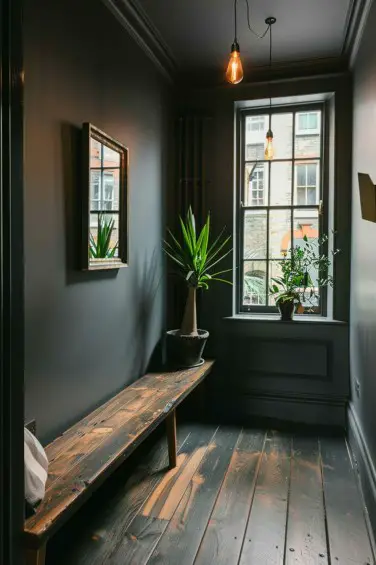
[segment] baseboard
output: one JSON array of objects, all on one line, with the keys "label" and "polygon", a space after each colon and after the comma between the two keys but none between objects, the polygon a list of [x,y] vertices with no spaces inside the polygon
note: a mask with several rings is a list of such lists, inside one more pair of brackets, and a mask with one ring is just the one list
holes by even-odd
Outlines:
[{"label": "baseboard", "polygon": [[347,427],[348,441],[353,459],[355,469],[358,474],[363,497],[368,516],[367,517],[370,529],[373,533],[373,540],[376,536],[376,470],[363,433],[361,425],[351,403],[350,402],[347,412]]}]

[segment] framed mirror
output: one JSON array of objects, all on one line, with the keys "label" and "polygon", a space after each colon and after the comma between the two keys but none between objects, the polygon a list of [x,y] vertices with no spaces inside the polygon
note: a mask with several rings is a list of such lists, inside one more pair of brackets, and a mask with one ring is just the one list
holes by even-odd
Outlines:
[{"label": "framed mirror", "polygon": [[83,168],[82,245],[82,269],[87,270],[117,269],[128,265],[128,189],[127,184],[128,162],[128,149],[120,143],[89,123],[84,123],[83,128]]}]

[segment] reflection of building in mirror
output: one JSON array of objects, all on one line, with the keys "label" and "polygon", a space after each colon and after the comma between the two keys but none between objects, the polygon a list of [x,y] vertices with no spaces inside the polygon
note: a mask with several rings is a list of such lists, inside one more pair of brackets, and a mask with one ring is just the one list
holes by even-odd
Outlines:
[{"label": "reflection of building in mirror", "polygon": [[90,212],[91,258],[97,258],[98,236],[101,237],[103,231],[110,230],[110,236],[107,250],[102,251],[102,255],[104,255],[108,258],[116,258],[118,254],[119,226],[119,188],[120,166],[120,153],[93,138],[91,138],[90,147]]}]

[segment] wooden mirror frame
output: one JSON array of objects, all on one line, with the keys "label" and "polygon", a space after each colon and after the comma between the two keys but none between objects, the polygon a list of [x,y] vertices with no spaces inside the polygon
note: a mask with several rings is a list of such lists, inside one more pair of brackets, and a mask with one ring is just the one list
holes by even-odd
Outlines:
[{"label": "wooden mirror frame", "polygon": [[[129,155],[128,148],[112,138],[90,123],[84,123],[82,127],[82,152],[83,172],[82,179],[83,183],[82,198],[82,238],[81,261],[83,270],[100,270],[117,269],[128,266],[128,177]],[[103,260],[96,265],[90,264],[89,250],[90,232],[90,225],[89,221],[90,209],[90,184],[91,180],[90,153],[90,144],[92,138],[112,149],[120,153],[119,192],[119,227],[118,250],[118,258]]]}]

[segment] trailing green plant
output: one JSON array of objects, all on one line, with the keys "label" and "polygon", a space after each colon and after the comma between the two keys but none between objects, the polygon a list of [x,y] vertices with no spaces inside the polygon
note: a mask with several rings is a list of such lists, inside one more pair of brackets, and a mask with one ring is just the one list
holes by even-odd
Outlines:
[{"label": "trailing green plant", "polygon": [[111,240],[114,228],[115,222],[114,218],[109,218],[103,213],[98,214],[98,224],[96,239],[90,231],[89,253],[91,258],[114,258],[118,245],[116,242],[115,246],[111,246]]},{"label": "trailing green plant", "polygon": [[217,270],[215,268],[232,250],[227,247],[232,236],[224,237],[225,229],[211,242],[211,234],[210,215],[209,213],[201,231],[197,232],[195,218],[190,206],[185,221],[179,216],[181,232],[180,240],[168,229],[169,240],[164,240],[163,248],[166,254],[173,262],[178,274],[185,280],[189,290],[187,303],[184,317],[180,332],[185,335],[197,335],[196,292],[197,288],[209,289],[209,285],[213,280],[229,284],[233,283],[221,277],[225,274],[233,269]]},{"label": "trailing green plant", "polygon": [[[283,259],[277,263],[280,267],[282,273],[281,276],[271,278],[270,294],[276,298],[276,304],[289,302],[293,302],[298,305],[307,304],[309,309],[313,309],[318,302],[320,295],[320,289],[329,286],[333,287],[334,279],[330,272],[331,260],[327,254],[322,251],[328,240],[328,236],[324,235],[318,238],[310,239],[305,235],[303,238],[303,244],[290,248]],[[341,250],[337,249],[330,254],[334,256]],[[311,277],[314,272],[315,280]]]}]

